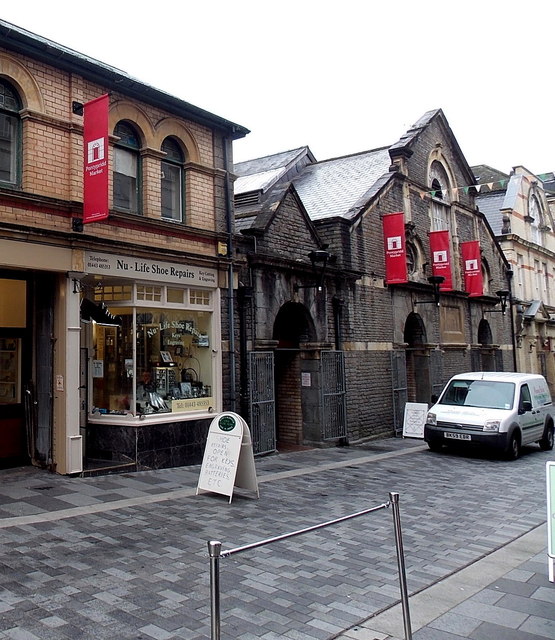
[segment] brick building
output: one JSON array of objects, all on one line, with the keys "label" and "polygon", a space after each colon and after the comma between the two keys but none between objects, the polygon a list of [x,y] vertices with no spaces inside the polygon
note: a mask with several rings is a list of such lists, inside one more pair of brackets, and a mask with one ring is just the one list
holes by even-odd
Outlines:
[{"label": "brick building", "polygon": [[[475,179],[441,110],[428,112],[392,146],[318,163],[306,147],[234,165],[239,282],[239,315],[242,410],[248,414],[259,452],[282,446],[355,442],[400,431],[406,401],[428,403],[452,374],[473,370],[512,370],[514,365],[511,315],[501,312],[499,292],[507,291],[511,272],[486,219],[475,207]],[[407,277],[395,284],[386,282],[383,221],[390,214],[401,213]],[[448,243],[445,254],[450,256],[452,285],[433,290],[430,232],[440,232]],[[474,269],[480,276],[484,290],[470,292],[464,284],[463,242],[479,247]]]},{"label": "brick building", "polygon": [[[149,468],[197,462],[212,414],[225,406],[222,369],[233,372],[233,339],[229,340],[231,264],[229,255],[232,208],[229,176],[232,140],[247,134],[246,129],[144,84],[121,71],[0,20],[0,466],[32,462],[66,474],[83,472],[83,460],[99,459],[107,464],[126,463],[133,468]],[[108,93],[109,97],[109,219],[83,226],[83,104]]]}]

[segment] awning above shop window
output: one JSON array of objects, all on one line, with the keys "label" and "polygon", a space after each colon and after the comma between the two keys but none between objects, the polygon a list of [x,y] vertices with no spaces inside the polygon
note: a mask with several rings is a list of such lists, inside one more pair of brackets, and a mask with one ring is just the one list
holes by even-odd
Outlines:
[{"label": "awning above shop window", "polygon": [[100,325],[109,326],[122,326],[122,320],[120,316],[113,315],[108,309],[104,303],[97,304],[87,298],[83,298],[80,309],[81,319],[84,322],[90,322],[92,321]]}]

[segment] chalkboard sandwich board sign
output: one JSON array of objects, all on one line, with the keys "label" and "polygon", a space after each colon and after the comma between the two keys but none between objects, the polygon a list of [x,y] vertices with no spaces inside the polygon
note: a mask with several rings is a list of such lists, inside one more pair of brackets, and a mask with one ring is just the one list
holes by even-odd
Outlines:
[{"label": "chalkboard sandwich board sign", "polygon": [[212,420],[209,430],[196,492],[205,491],[229,496],[229,503],[232,499],[233,491],[235,486],[253,490],[259,496],[250,431],[246,423],[241,416],[232,412],[225,412],[218,415]]}]

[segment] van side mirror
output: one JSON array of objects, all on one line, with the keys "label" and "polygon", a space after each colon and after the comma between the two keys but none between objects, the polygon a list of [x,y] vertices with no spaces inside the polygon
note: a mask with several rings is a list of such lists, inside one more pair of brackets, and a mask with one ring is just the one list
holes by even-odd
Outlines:
[{"label": "van side mirror", "polygon": [[432,394],[431,397],[431,404],[433,404],[437,403],[438,399],[439,396],[436,394]]},{"label": "van side mirror", "polygon": [[528,401],[524,400],[523,402],[522,400],[519,410],[519,414],[523,414],[527,412],[532,411],[532,405],[531,401]]}]

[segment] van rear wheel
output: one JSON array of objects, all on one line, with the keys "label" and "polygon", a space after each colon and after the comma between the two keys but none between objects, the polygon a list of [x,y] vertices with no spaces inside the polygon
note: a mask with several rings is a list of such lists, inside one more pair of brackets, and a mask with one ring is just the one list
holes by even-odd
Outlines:
[{"label": "van rear wheel", "polygon": [[509,460],[515,460],[519,457],[520,453],[520,439],[517,433],[512,433],[506,452],[506,458]]},{"label": "van rear wheel", "polygon": [[543,438],[539,442],[540,448],[544,451],[548,451],[553,449],[554,445],[554,429],[553,425],[549,425],[544,433]]}]

